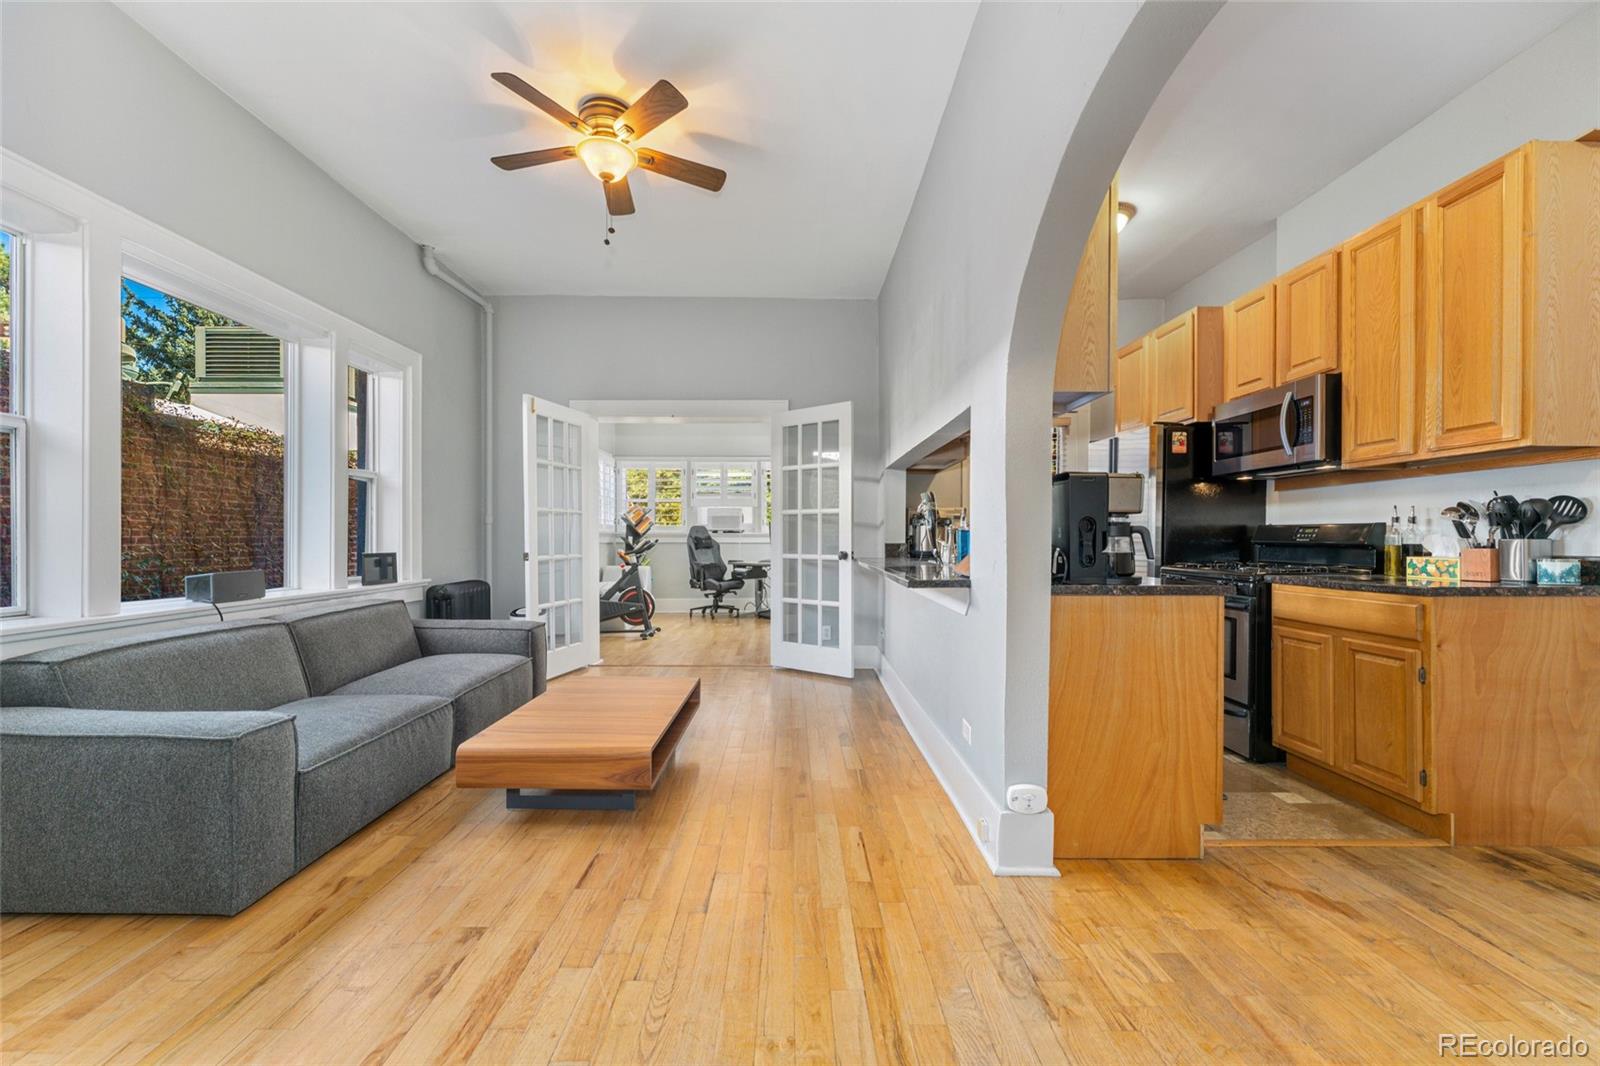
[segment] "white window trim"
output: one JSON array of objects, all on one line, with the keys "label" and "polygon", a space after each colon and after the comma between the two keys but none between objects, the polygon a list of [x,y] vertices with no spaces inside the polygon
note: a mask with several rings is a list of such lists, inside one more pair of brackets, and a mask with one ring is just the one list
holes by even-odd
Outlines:
[{"label": "white window trim", "polygon": [[[28,422],[24,415],[0,412],[0,426],[11,431],[13,443],[11,468],[12,532],[12,605],[0,609],[0,618],[25,617],[29,614],[28,581],[30,566],[28,535],[30,512],[27,493],[29,488],[28,469],[29,456],[27,441]],[[17,395],[14,387],[13,396]]]},{"label": "white window trim", "polygon": [[12,412],[0,412],[0,427],[11,431],[13,441],[11,463],[12,605],[0,609],[0,618],[26,616],[29,612],[28,579],[31,563],[28,532],[30,521],[27,433],[29,407],[27,397],[29,378],[27,365],[31,351],[27,336],[28,237],[20,228],[6,225],[5,229],[12,234],[11,269],[13,294],[10,325],[12,353],[11,376]]},{"label": "white window trim", "polygon": [[[28,367],[29,396],[57,394],[48,410],[30,405],[30,475],[48,478],[54,504],[30,508],[30,617],[0,619],[0,639],[35,631],[92,632],[98,622],[115,629],[129,618],[161,623],[194,615],[194,606],[180,599],[121,603],[120,435],[120,289],[125,260],[140,264],[140,276],[177,295],[199,290],[205,305],[298,343],[297,385],[313,391],[326,402],[290,404],[290,452],[300,460],[291,473],[298,491],[286,494],[286,552],[293,552],[294,595],[315,597],[347,591],[344,555],[338,544],[345,529],[343,425],[344,383],[338,373],[353,354],[362,353],[397,371],[402,424],[396,428],[403,490],[396,501],[400,586],[421,583],[420,446],[417,404],[423,356],[11,152],[0,148],[0,219],[29,235],[31,227],[11,225],[22,212],[56,219],[57,256],[76,255],[81,260],[76,293],[51,292],[52,360]],[[46,311],[30,289],[30,320]],[[50,561],[39,553],[48,543]]]}]

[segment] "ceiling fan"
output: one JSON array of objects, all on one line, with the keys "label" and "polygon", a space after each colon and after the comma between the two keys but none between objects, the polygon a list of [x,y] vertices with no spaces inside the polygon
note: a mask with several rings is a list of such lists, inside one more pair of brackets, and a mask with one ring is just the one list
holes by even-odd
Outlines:
[{"label": "ceiling fan", "polygon": [[509,171],[575,158],[580,159],[593,176],[602,181],[608,212],[613,215],[633,214],[635,209],[627,174],[636,167],[715,192],[721,189],[726,179],[725,171],[637,145],[638,139],[688,107],[688,101],[669,81],[660,80],[630,106],[624,100],[608,95],[588,95],[581,101],[576,115],[511,72],[494,72],[493,79],[583,137],[574,145],[491,157],[492,164]]}]

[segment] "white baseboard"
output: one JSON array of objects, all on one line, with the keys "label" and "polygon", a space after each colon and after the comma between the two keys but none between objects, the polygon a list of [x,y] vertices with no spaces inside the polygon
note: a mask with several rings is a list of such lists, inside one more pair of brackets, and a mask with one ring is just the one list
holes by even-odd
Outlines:
[{"label": "white baseboard", "polygon": [[[1053,849],[1053,815],[1048,811],[1024,816],[1003,808],[986,790],[964,759],[915,698],[886,658],[878,656],[877,673],[888,696],[926,761],[960,815],[991,872],[1003,876],[1061,876],[1051,861]],[[980,839],[979,820],[987,822],[989,840]]]}]

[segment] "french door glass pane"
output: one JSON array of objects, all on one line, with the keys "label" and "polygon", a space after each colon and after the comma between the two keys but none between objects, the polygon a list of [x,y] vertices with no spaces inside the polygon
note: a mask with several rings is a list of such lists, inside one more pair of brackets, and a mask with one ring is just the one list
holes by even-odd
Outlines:
[{"label": "french door glass pane", "polygon": [[835,605],[825,605],[820,608],[821,622],[821,629],[820,644],[824,647],[835,648],[839,647],[839,607]]},{"label": "french door glass pane", "polygon": [[825,602],[837,603],[839,598],[839,561],[835,559],[825,559],[820,560],[820,571],[821,577],[819,595],[819,599]]}]

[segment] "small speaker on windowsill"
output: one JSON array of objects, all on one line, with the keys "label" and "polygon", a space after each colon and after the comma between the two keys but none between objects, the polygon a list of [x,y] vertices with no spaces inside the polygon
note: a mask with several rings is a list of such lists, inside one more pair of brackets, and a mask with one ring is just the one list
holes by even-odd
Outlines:
[{"label": "small speaker on windowsill", "polygon": [[213,604],[229,603],[263,598],[266,590],[265,572],[260,570],[245,570],[232,572],[216,572],[185,576],[185,598],[193,602]]},{"label": "small speaker on windowsill", "polygon": [[393,552],[361,553],[361,585],[366,586],[396,583],[398,579],[397,554]]}]

